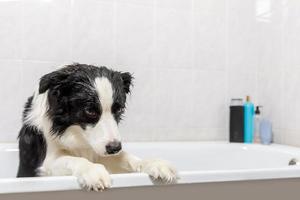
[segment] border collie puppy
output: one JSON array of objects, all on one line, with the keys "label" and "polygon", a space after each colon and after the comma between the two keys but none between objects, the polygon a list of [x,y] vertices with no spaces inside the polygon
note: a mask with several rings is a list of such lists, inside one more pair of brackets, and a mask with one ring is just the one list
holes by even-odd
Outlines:
[{"label": "border collie puppy", "polygon": [[105,67],[98,67],[90,65],[80,64],[72,64],[44,76],[40,80],[39,86],[32,97],[29,98],[25,106],[23,117],[23,126],[19,134],[19,139],[20,159],[17,177],[31,177],[44,175],[49,176],[57,176],[72,175],[77,177],[81,186],[89,190],[102,190],[111,186],[111,181],[109,173],[143,172],[148,174],[155,179],[160,179],[166,182],[175,182],[177,177],[176,171],[168,162],[161,160],[142,160],[134,156],[122,151],[121,138],[118,129],[118,124],[121,119],[125,109],[127,95],[131,90],[132,77],[130,73],[123,73],[111,70]]}]

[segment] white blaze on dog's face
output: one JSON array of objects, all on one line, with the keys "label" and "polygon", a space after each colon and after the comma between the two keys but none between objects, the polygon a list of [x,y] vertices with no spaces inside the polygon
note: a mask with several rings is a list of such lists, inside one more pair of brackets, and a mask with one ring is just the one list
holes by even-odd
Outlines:
[{"label": "white blaze on dog's face", "polygon": [[101,104],[102,112],[100,119],[94,126],[89,125],[87,126],[84,134],[88,142],[98,154],[103,155],[109,154],[110,152],[107,152],[107,146],[115,144],[116,149],[114,151],[112,146],[111,152],[115,151],[118,153],[118,148],[122,148],[118,146],[118,142],[120,146],[121,139],[117,123],[112,113],[112,106],[114,102],[113,97],[113,89],[111,83],[108,79],[104,77],[105,78],[95,78],[95,85],[96,91],[99,96],[100,104]]},{"label": "white blaze on dog's face", "polygon": [[126,97],[130,90],[132,76],[128,73],[123,73],[110,70],[104,67],[97,67],[86,65],[80,65],[76,66],[72,65],[71,67],[67,67],[55,72],[46,75],[41,79],[39,92],[44,93],[48,91],[48,107],[47,115],[52,125],[50,133],[53,135],[62,148],[75,151],[82,149],[91,149],[101,156],[113,155],[121,152],[121,138],[119,133],[118,124],[125,109]]}]

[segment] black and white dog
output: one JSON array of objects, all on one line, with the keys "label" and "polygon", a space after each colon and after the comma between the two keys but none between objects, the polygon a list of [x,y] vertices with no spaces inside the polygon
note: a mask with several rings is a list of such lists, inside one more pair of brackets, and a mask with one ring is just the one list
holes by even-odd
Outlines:
[{"label": "black and white dog", "polygon": [[110,173],[144,172],[156,179],[161,179],[167,182],[173,182],[177,179],[176,171],[168,162],[161,160],[142,160],[134,156],[122,151],[121,139],[118,129],[118,124],[121,119],[125,109],[126,97],[130,91],[132,83],[132,77],[130,73],[123,73],[111,70],[105,67],[98,67],[90,65],[80,64],[72,64],[64,67],[58,70],[44,76],[40,80],[39,87],[32,97],[28,98],[23,115],[23,126],[19,134],[20,163],[17,177],[30,177],[43,175],[52,176],[73,175],[78,177],[79,183],[85,188],[96,191],[111,187]]}]

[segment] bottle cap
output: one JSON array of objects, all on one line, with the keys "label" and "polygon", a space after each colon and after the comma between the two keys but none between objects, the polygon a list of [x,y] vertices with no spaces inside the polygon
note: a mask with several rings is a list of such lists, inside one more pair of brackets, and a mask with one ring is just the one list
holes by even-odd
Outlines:
[{"label": "bottle cap", "polygon": [[246,101],[249,102],[250,102],[250,96],[246,96]]},{"label": "bottle cap", "polygon": [[232,99],[231,100],[231,104],[229,105],[234,106],[242,106],[243,104],[243,99],[241,98],[234,98]]},{"label": "bottle cap", "polygon": [[258,115],[260,114],[259,106],[256,106],[255,114]]},{"label": "bottle cap", "polygon": [[262,114],[261,113],[260,107],[261,108],[263,107],[261,106],[256,106],[255,114],[258,115]]}]

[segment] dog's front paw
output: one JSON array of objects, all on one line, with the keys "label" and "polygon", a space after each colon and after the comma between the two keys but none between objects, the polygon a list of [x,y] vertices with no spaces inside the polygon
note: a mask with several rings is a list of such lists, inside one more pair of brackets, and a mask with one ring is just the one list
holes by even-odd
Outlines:
[{"label": "dog's front paw", "polygon": [[107,188],[111,187],[111,180],[110,176],[108,172],[103,165],[99,164],[92,164],[92,165],[88,167],[83,170],[81,170],[81,173],[77,175],[80,185],[85,189],[92,191],[101,191]]},{"label": "dog's front paw", "polygon": [[139,168],[140,171],[148,174],[153,178],[162,180],[163,182],[170,183],[174,183],[176,182],[178,178],[176,169],[168,162],[163,160],[158,159],[155,159],[151,160],[145,160],[141,161],[140,170]]}]

